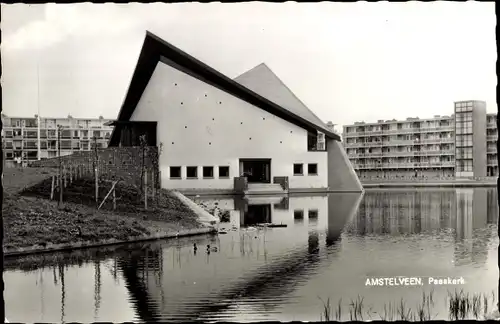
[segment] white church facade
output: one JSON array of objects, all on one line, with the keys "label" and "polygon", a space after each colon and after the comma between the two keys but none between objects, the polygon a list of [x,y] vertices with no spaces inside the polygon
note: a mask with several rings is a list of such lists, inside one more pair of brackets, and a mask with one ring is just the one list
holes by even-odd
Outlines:
[{"label": "white church facade", "polygon": [[[140,56],[125,99],[118,116],[109,146],[127,146],[134,142],[126,139],[146,132],[151,145],[162,145],[162,152],[159,158],[159,168],[161,172],[161,184],[163,188],[190,191],[218,191],[231,192],[253,184],[279,184],[289,192],[335,191],[340,192],[362,192],[362,187],[337,135],[329,128],[290,91],[266,65],[262,64],[234,79],[227,77],[149,32],[147,32]],[[324,144],[318,146],[318,133],[323,139]]]}]

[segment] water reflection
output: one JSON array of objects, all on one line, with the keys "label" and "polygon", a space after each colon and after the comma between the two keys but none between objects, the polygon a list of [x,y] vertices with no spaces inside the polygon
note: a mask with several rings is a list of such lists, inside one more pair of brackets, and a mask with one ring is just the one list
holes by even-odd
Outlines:
[{"label": "water reflection", "polygon": [[[338,195],[210,199],[203,203],[230,210],[230,223],[220,225],[229,231],[225,235],[188,238],[169,241],[94,250],[6,261],[6,286],[7,314],[10,319],[21,322],[50,321],[161,321],[229,320],[233,321],[296,320],[318,320],[321,306],[317,296],[331,297],[333,302],[341,297],[345,300],[358,294],[365,296],[365,303],[375,303],[389,299],[421,299],[421,290],[368,289],[363,285],[365,276],[418,275],[464,275],[469,282],[467,289],[491,292],[493,281],[497,282],[496,259],[492,268],[492,254],[496,248],[497,192],[486,189],[462,189],[458,190],[368,191],[363,195]],[[258,223],[286,224],[287,228],[259,228]],[[35,280],[39,294],[34,294],[31,278]],[[211,247],[210,254],[205,250],[208,243]],[[197,243],[198,251],[193,250],[193,243]],[[29,309],[20,305],[34,305]]]},{"label": "water reflection", "polygon": [[[320,267],[321,262],[329,262],[328,254],[335,252],[334,243],[340,240],[341,229],[354,214],[361,199],[361,194],[338,196],[297,197],[282,199],[276,202],[274,197],[262,197],[249,199],[233,198],[234,212],[231,218],[239,219],[239,225],[247,229],[220,237],[217,243],[220,250],[215,253],[207,254],[207,263],[191,257],[186,246],[176,253],[180,257],[178,266],[169,268],[169,275],[159,286],[149,282],[149,293],[155,297],[146,297],[144,303],[149,304],[148,300],[158,300],[156,295],[165,287],[169,287],[164,298],[166,302],[151,304],[150,309],[159,308],[164,320],[206,320],[215,317],[219,318],[222,313],[233,310],[237,307],[250,307],[252,312],[270,315],[275,307],[279,306],[296,287],[305,283],[308,276],[313,275]],[[307,232],[302,231],[305,215],[311,205],[315,207],[311,209],[314,222],[318,219],[318,214],[324,213],[327,227],[326,235],[321,235],[319,228],[309,228]],[[290,228],[263,229],[259,230],[251,226],[260,223],[275,223],[288,224]],[[211,202],[226,207],[231,206],[231,201],[227,199]],[[296,239],[286,243],[279,239],[284,233]],[[327,248],[321,251],[320,244],[320,236],[324,236]],[[144,272],[144,268],[136,264],[127,267]],[[235,243],[240,246],[238,256],[234,249]],[[155,318],[141,316],[141,320],[154,320]],[[187,269],[181,273],[176,270],[182,267]]]}]

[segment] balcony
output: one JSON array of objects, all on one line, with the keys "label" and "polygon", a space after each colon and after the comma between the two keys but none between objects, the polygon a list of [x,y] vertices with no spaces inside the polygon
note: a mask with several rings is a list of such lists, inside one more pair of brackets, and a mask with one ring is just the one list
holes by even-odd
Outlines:
[{"label": "balcony", "polygon": [[406,146],[413,145],[414,140],[387,140],[382,142],[383,144],[383,146]]},{"label": "balcony", "polygon": [[436,143],[450,143],[454,142],[454,138],[452,137],[448,138],[430,138],[420,139],[419,141],[415,141],[415,144],[419,144]]},{"label": "balcony", "polygon": [[366,164],[358,163],[352,163],[353,167],[356,169],[372,170],[389,169],[405,168],[409,169],[420,168],[428,168],[451,167],[455,167],[455,161],[441,161],[439,162],[405,162],[401,163],[395,162],[391,163],[387,162],[381,163],[364,163]]},{"label": "balcony", "polygon": [[424,150],[422,151],[414,151],[415,155],[424,156],[434,156],[447,155],[451,155],[455,154],[454,150]]},{"label": "balcony", "polygon": [[344,143],[344,147],[352,148],[361,147],[365,147],[365,143]]},{"label": "balcony", "polygon": [[498,139],[498,135],[488,135],[486,136],[487,140],[488,141],[497,141]]},{"label": "balcony", "polygon": [[366,142],[364,143],[365,147],[376,147],[381,146],[384,144],[380,141],[376,142],[376,141],[374,142]]}]

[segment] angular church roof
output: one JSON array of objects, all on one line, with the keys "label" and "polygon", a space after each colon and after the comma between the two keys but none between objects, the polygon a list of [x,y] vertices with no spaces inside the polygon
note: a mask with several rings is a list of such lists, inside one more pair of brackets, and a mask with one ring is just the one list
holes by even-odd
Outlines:
[{"label": "angular church roof", "polygon": [[[327,128],[326,125],[313,122],[310,117],[306,118],[303,111],[299,114],[300,109],[286,108],[256,92],[233,80],[193,57],[170,44],[147,30],[140,55],[126,95],[116,121],[121,122],[129,121],[149,82],[157,65],[160,61],[174,68],[215,87],[252,105],[287,121],[309,131],[320,131],[327,137],[340,141],[340,137]],[[111,146],[118,144],[121,126],[118,122],[113,130],[109,144]]]},{"label": "angular church roof", "polygon": [[327,128],[326,124],[309,109],[283,82],[265,63],[261,63],[261,64],[235,78],[234,80],[247,88],[301,117],[322,128]]}]

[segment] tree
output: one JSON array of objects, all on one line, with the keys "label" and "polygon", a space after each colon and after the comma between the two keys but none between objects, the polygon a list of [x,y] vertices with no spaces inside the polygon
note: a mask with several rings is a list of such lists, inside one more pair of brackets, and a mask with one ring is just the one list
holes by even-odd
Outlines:
[{"label": "tree", "polygon": [[58,183],[59,191],[59,197],[58,206],[61,207],[63,202],[63,187],[62,172],[63,174],[62,167],[61,144],[60,141],[62,129],[63,127],[60,125],[58,125],[57,142],[58,151],[59,167],[59,179]]}]

